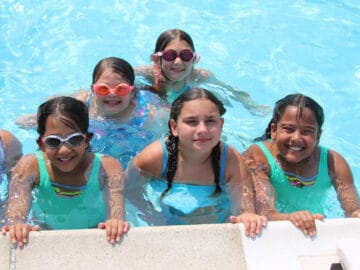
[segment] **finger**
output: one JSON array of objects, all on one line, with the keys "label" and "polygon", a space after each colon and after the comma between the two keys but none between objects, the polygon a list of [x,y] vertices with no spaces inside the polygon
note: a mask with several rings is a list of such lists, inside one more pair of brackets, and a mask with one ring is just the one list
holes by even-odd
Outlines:
[{"label": "finger", "polygon": [[5,235],[6,235],[6,234],[9,230],[9,226],[3,226],[1,229],[2,234]]},{"label": "finger", "polygon": [[239,223],[240,222],[238,218],[239,217],[234,216],[230,216],[230,222],[233,223]]},{"label": "finger", "polygon": [[313,218],[320,220],[323,220],[324,218],[325,217],[321,214],[315,214],[314,213]]},{"label": "finger", "polygon": [[127,233],[128,232],[130,228],[130,224],[128,222],[124,222],[123,231],[125,233]]},{"label": "finger", "polygon": [[27,225],[28,226],[22,226],[22,243],[27,243],[28,239],[29,231],[29,226],[31,230],[31,226]]},{"label": "finger", "polygon": [[250,222],[246,221],[243,221],[243,222],[245,229],[245,234],[246,236],[250,236],[250,229],[251,227]]},{"label": "finger", "polygon": [[259,216],[259,219],[257,223],[256,234],[259,234],[263,228],[267,225],[267,220],[265,216]]},{"label": "finger", "polygon": [[9,234],[11,243],[14,244],[17,242],[16,233],[16,229],[15,224],[14,226],[10,226],[9,229]]},{"label": "finger", "polygon": [[32,231],[39,231],[40,229],[39,225],[36,225],[32,227],[31,230]]},{"label": "finger", "polygon": [[260,225],[259,222],[260,220],[256,218],[253,220],[251,220],[249,225],[250,227],[249,229],[250,237],[253,237],[251,238],[255,237],[258,232],[258,225]]},{"label": "finger", "polygon": [[105,223],[101,222],[98,224],[98,228],[100,229],[104,229],[105,227]]},{"label": "finger", "polygon": [[111,222],[111,228],[109,229],[110,233],[110,237],[111,241],[112,244],[116,243],[116,241],[118,237],[118,233],[119,229],[122,229],[122,226],[119,226],[117,222]]}]

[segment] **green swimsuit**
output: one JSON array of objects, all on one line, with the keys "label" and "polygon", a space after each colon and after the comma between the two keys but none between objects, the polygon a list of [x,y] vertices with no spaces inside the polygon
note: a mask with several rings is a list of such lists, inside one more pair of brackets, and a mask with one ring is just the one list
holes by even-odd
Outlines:
[{"label": "green swimsuit", "polygon": [[275,207],[278,212],[287,213],[298,211],[307,210],[314,214],[317,213],[321,213],[326,215],[326,216],[331,214],[333,205],[329,202],[329,192],[334,189],[332,183],[332,181],[328,173],[328,167],[327,156],[328,150],[324,147],[320,147],[321,150],[318,171],[318,175],[314,184],[309,186],[302,187],[302,188],[292,185],[270,152],[262,142],[255,143],[258,145],[265,155],[268,161],[270,168],[270,181],[274,188],[275,192]]},{"label": "green swimsuit", "polygon": [[89,179],[84,189],[79,195],[72,197],[61,196],[56,193],[54,188],[51,184],[51,180],[49,176],[43,156],[42,151],[37,151],[36,156],[38,160],[40,178],[38,186],[34,190],[34,199],[32,205],[32,213],[35,219],[43,223],[44,223],[52,229],[76,229],[97,227],[98,223],[104,221],[106,217],[105,203],[104,202],[102,191],[99,184],[99,174],[101,163],[101,154],[95,154]]}]

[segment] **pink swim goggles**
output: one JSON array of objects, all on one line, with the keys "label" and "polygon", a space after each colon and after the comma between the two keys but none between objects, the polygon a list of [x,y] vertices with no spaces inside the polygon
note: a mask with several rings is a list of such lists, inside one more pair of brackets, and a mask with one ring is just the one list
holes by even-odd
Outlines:
[{"label": "pink swim goggles", "polygon": [[178,52],[177,51],[172,49],[167,49],[169,50],[163,50],[165,51],[155,53],[156,55],[161,57],[166,61],[174,61],[179,56],[182,61],[187,62],[195,58],[195,62],[196,61],[199,59],[199,55],[195,53],[188,49],[185,49]]},{"label": "pink swim goggles", "polygon": [[121,96],[125,96],[129,94],[134,88],[134,86],[131,86],[127,84],[121,83],[117,85],[113,88],[110,88],[109,85],[108,85],[104,83],[95,83],[97,84],[93,84],[92,86],[94,90],[98,95],[105,96],[111,93],[114,94]]}]

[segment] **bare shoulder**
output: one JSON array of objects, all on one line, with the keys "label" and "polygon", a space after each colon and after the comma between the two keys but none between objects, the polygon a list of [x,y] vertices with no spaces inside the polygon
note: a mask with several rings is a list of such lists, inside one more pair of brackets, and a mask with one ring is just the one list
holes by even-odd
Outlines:
[{"label": "bare shoulder", "polygon": [[39,180],[39,169],[37,157],[33,154],[29,154],[21,157],[19,161],[18,161],[13,169],[12,174],[12,178],[16,177],[19,181],[31,181],[33,184],[37,184]]},{"label": "bare shoulder", "polygon": [[134,67],[134,71],[137,76],[144,76],[146,77],[151,75],[152,73],[153,75],[154,70],[154,66],[152,65],[147,65],[145,66],[138,66]]},{"label": "bare shoulder", "polygon": [[164,154],[163,153],[163,149],[162,142],[159,140],[152,143],[143,149],[134,159],[134,165],[141,170],[151,174],[154,176],[157,176],[161,175],[161,172]]},{"label": "bare shoulder", "polygon": [[352,179],[352,175],[350,167],[344,157],[336,151],[329,149],[328,152],[328,164],[329,172],[330,176],[334,179],[341,177],[343,179]]},{"label": "bare shoulder", "polygon": [[5,149],[6,151],[6,147],[20,148],[22,147],[21,143],[15,135],[14,135],[10,132],[6,130],[0,130],[0,138],[2,142]]},{"label": "bare shoulder", "polygon": [[122,172],[123,170],[123,168],[120,162],[115,158],[111,156],[107,155],[102,155],[101,162],[101,164],[104,170],[108,172]]},{"label": "bare shoulder", "polygon": [[[265,155],[258,145],[256,144],[252,144],[244,151],[243,156],[246,159],[251,159],[257,161],[261,161],[263,162],[267,160]],[[269,143],[267,142],[263,142],[265,146],[265,147],[269,148]]]}]

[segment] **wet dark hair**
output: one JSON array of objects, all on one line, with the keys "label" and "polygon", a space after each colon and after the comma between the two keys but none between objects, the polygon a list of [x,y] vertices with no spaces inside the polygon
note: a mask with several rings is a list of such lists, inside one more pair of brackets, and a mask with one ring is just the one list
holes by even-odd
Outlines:
[{"label": "wet dark hair", "polygon": [[[177,122],[177,121],[185,102],[200,99],[205,99],[210,101],[218,107],[220,116],[224,115],[226,110],[223,104],[214,94],[207,90],[200,88],[192,88],[184,93],[174,100],[171,107],[170,118]],[[177,167],[178,151],[178,137],[176,137],[172,134],[170,126],[170,119],[168,123],[169,129],[168,138],[166,142],[166,146],[168,153],[168,160],[166,166],[166,172],[167,188],[162,195],[164,195],[170,190]],[[212,162],[216,188],[215,193],[221,192],[222,190],[220,186],[220,140],[217,145],[213,148],[212,153]]]},{"label": "wet dark hair", "polygon": [[173,40],[177,38],[186,42],[191,47],[192,51],[196,52],[195,51],[195,49],[193,41],[189,34],[188,35],[185,31],[178,29],[170,29],[161,33],[156,42],[155,47],[154,53],[161,51],[163,51],[169,43]]},{"label": "wet dark hair", "polygon": [[85,103],[76,99],[72,97],[66,96],[60,96],[51,99],[41,104],[38,109],[37,116],[37,131],[40,137],[44,136],[46,129],[46,121],[50,115],[55,115],[66,125],[75,130],[79,130],[85,134],[91,134],[88,132],[89,124],[89,119],[88,108]]},{"label": "wet dark hair", "polygon": [[263,135],[255,139],[255,141],[261,141],[266,140],[271,138],[271,124],[275,123],[275,126],[279,122],[283,115],[285,110],[288,106],[298,106],[298,116],[301,117],[304,108],[308,108],[313,112],[320,131],[324,122],[324,113],[322,108],[316,101],[309,97],[298,93],[296,94],[292,94],[288,95],[281,99],[276,102],[273,111],[273,115]]},{"label": "wet dark hair", "polygon": [[117,73],[123,77],[130,85],[134,85],[135,75],[134,71],[132,67],[128,62],[123,59],[115,57],[109,57],[101,60],[97,63],[93,71],[92,78],[92,84],[94,84],[106,69],[110,69],[114,72]]}]

